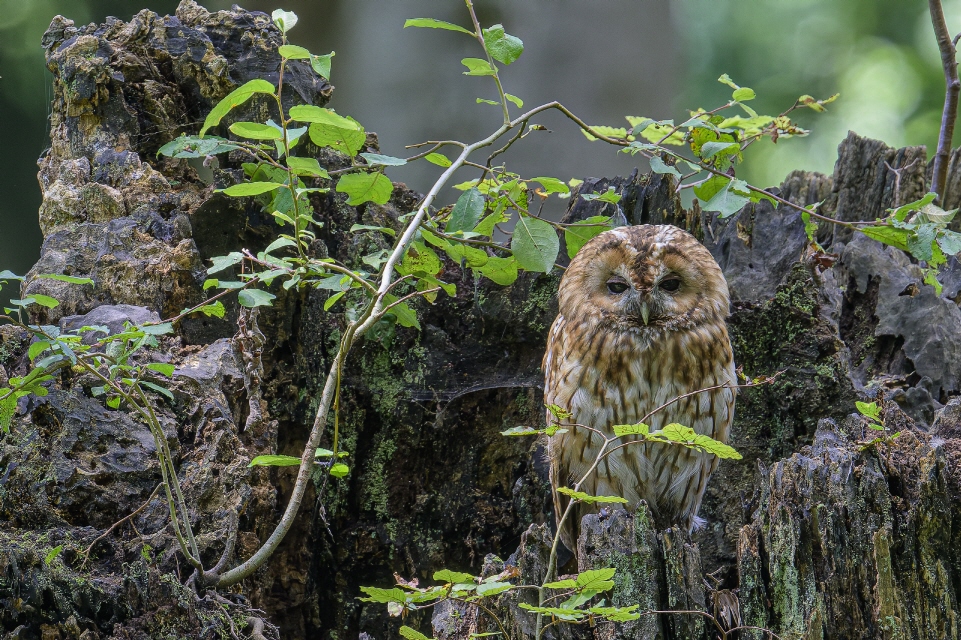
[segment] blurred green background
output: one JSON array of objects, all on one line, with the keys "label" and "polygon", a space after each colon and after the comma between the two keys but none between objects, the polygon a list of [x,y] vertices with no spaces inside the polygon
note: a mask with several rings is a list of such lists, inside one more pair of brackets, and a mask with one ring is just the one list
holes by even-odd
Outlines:
[{"label": "blurred green background", "polygon": [[[894,145],[935,144],[944,90],[939,58],[923,0],[564,0],[476,0],[483,24],[501,23],[526,43],[525,55],[503,73],[508,91],[522,97],[528,105],[557,98],[591,124],[625,125],[624,115],[682,119],[687,108],[718,106],[731,92],[715,80],[723,72],[759,94],[753,106],[761,113],[779,113],[803,93],[820,98],[841,93],[826,115],[801,110],[797,120],[813,132],[809,137],[754,145],[738,175],[763,186],[777,184],[791,168],[831,172],[838,144],[850,129]],[[383,152],[404,156],[404,145],[429,139],[475,140],[499,124],[497,108],[475,104],[475,97],[495,97],[488,79],[462,76],[459,59],[477,54],[474,43],[460,33],[402,28],[405,17],[432,17],[467,24],[461,0],[258,0],[244,3],[245,9],[270,11],[280,5],[301,15],[290,39],[320,54],[336,50],[331,79],[336,88],[331,106],[379,133]],[[47,118],[52,89],[39,41],[54,14],[61,14],[83,25],[112,15],[125,20],[142,9],[173,14],[177,0],[0,0],[0,266],[23,274],[39,255],[37,159],[47,146]],[[640,161],[584,139],[565,119],[549,114],[541,120],[552,132],[531,135],[506,157],[510,167],[528,176],[549,175],[563,178],[626,174]],[[437,167],[420,163],[392,171],[390,176],[422,191],[428,187]],[[949,29],[961,31],[961,0],[944,3]],[[209,0],[200,3],[212,10],[227,9],[231,2]],[[457,193],[449,190],[441,198],[452,201]]]}]

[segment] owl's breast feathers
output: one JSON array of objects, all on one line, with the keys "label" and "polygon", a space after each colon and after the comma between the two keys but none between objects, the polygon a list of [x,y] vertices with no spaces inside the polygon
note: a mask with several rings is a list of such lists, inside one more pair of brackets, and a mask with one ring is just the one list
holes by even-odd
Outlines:
[{"label": "owl's breast feathers", "polygon": [[[560,314],[553,324],[543,365],[546,374],[545,403],[557,405],[573,413],[570,425],[584,425],[611,436],[613,425],[637,423],[643,419],[654,430],[675,422],[726,443],[733,417],[735,390],[727,387],[700,392],[672,403],[678,396],[709,387],[736,383],[732,353],[724,321],[677,330],[617,331],[588,317],[575,321]],[[594,495],[617,495],[627,499],[632,510],[640,500],[646,500],[660,526],[680,524],[690,530],[710,475],[717,466],[717,457],[675,445],[647,443],[626,446],[605,457],[580,489]],[[554,486],[573,486],[591,469],[603,443],[599,435],[583,427],[570,426],[567,433],[553,435],[549,445]],[[565,544],[572,548],[577,527],[565,534]],[[589,509],[578,509],[574,516],[578,522]],[[665,408],[644,419],[648,413],[665,404]],[[556,504],[559,512],[566,499]]]}]

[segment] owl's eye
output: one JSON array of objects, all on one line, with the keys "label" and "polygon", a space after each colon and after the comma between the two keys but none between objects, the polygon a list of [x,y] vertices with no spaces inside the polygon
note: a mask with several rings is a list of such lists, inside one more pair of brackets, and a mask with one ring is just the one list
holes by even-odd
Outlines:
[{"label": "owl's eye", "polygon": [[607,282],[607,287],[609,291],[613,294],[620,294],[624,292],[628,289],[628,285],[624,282],[616,279],[612,279]]},{"label": "owl's eye", "polygon": [[659,288],[669,292],[674,292],[678,290],[681,284],[681,280],[678,278],[670,278],[659,283]]}]

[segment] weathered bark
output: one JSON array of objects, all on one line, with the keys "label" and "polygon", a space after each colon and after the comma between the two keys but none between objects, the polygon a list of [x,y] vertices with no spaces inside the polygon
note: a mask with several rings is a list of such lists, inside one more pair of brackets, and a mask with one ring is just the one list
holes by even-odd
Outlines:
[{"label": "weathered bark", "polygon": [[[927,625],[950,637],[957,608],[956,508],[959,481],[954,444],[961,431],[954,404],[935,421],[936,411],[961,389],[960,267],[952,261],[938,298],[906,255],[825,227],[818,235],[838,261],[811,260],[798,213],[761,202],[725,220],[681,207],[669,176],[631,176],[586,181],[581,192],[615,187],[624,197],[617,207],[573,197],[568,220],[609,213],[630,224],[677,223],[700,236],[722,265],[734,296],[730,327],[737,360],[751,376],[785,371],[776,384],[740,394],[733,441],[746,460],[722,465],[710,484],[702,512],[709,524],[690,541],[619,513],[585,522],[581,568],[613,564],[620,570],[614,602],[652,608],[706,608],[725,589],[738,588],[744,622],[815,637],[925,637]],[[342,402],[342,445],[351,455],[352,473],[304,512],[270,564],[240,586],[232,612],[239,630],[255,606],[288,637],[394,637],[398,623],[378,605],[358,602],[359,585],[389,585],[392,572],[426,581],[439,567],[493,573],[522,541],[514,560],[530,582],[544,576],[548,527],[553,517],[540,446],[498,435],[503,428],[542,421],[540,359],[555,306],[558,275],[526,275],[508,289],[476,280],[449,262],[443,278],[458,285],[457,297],[419,306],[422,332],[382,323],[349,359]],[[147,313],[166,317],[201,299],[206,259],[240,249],[262,250],[281,230],[254,205],[217,196],[188,163],[155,158],[158,147],[183,132],[195,132],[212,104],[253,76],[276,80],[278,33],[265,15],[237,10],[210,14],[188,0],[170,18],[143,11],[130,21],[78,28],[57,17],[44,39],[55,80],[51,149],[41,161],[43,252],[24,289],[62,300],[36,321],[117,325]],[[79,566],[78,552],[147,500],[159,479],[150,436],[140,422],[85,395],[92,382],[66,371],[46,397],[22,401],[11,433],[0,438],[0,627],[12,637],[129,638],[226,633],[230,626],[213,594],[201,600],[179,586],[187,577],[159,499],[98,543],[88,566]],[[324,293],[279,291],[275,307],[261,314],[263,418],[247,430],[249,372],[233,341],[237,308],[229,303],[227,320],[188,320],[155,356],[176,364],[175,401],[158,407],[187,495],[205,564],[220,557],[235,513],[240,515],[234,562],[249,556],[273,527],[292,480],[288,470],[249,470],[246,463],[261,452],[299,454],[344,317],[323,311]],[[834,177],[794,172],[781,187],[781,195],[846,220],[869,219],[924,193],[924,150],[894,150],[852,134],[841,146]],[[314,195],[311,205],[324,224],[314,249],[350,263],[386,244],[381,236],[346,233],[354,223],[393,227],[419,196],[398,184],[387,206],[347,207],[341,194]],[[892,445],[861,452],[851,441],[853,401],[880,391],[918,422]],[[699,637],[712,628],[697,616],[646,616],[630,627],[598,626],[596,637]],[[332,89],[294,62],[285,101],[324,104]],[[0,376],[22,375],[28,367],[25,336],[5,328],[0,333]],[[531,632],[530,616],[504,602],[508,625],[521,637]],[[49,271],[94,278],[96,289],[34,278]],[[305,144],[301,150],[331,169],[346,166],[346,158]],[[212,177],[219,187],[236,181],[240,158],[228,158]],[[252,100],[235,117],[260,120],[271,115],[269,102]],[[954,161],[944,199],[949,208],[961,181]],[[458,638],[459,628],[438,615],[438,634]],[[706,590],[701,574],[716,574],[719,592]],[[941,440],[929,441],[922,428],[935,422]],[[43,558],[60,543],[65,551],[48,564]],[[844,424],[844,435],[830,436],[830,424]],[[427,627],[427,613],[405,621]],[[558,637],[582,633],[559,626]]]}]

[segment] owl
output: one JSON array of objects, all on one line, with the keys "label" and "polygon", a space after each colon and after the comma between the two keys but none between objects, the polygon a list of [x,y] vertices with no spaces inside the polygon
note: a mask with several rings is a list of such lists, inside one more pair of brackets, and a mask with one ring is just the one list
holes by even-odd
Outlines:
[{"label": "owl", "polygon": [[[679,399],[646,419],[652,431],[676,422],[723,442],[728,440],[734,411],[736,376],[725,319],[729,314],[729,291],[722,272],[708,250],[689,233],[670,225],[641,225],[608,230],[588,242],[573,259],[561,281],[558,294],[559,313],[552,326],[543,363],[546,405],[556,405],[573,414],[561,422],[567,431],[550,436],[548,448],[556,515],[559,520],[569,500],[555,489],[573,486],[589,471],[604,443],[600,434],[613,435],[612,425],[636,424],[650,412],[686,393],[724,385]],[[626,499],[632,512],[641,500],[646,501],[656,523],[661,529],[677,524],[689,532],[699,521],[697,514],[709,477],[718,464],[718,457],[677,445],[652,442],[621,447],[605,457],[580,488],[591,495],[615,495]],[[581,517],[597,508],[581,504],[570,514],[560,535],[569,550],[575,550]],[[626,435],[609,448],[637,438]]]}]

